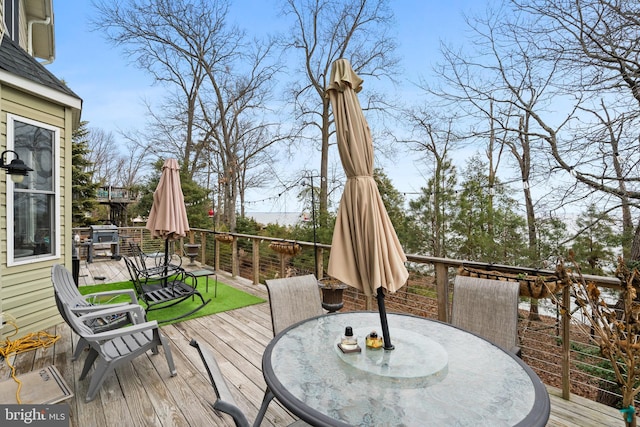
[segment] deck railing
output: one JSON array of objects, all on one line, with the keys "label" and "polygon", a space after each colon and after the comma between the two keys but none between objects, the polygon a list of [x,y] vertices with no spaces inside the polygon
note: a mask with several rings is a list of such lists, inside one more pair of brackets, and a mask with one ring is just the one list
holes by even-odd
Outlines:
[{"label": "deck railing", "polygon": [[[600,356],[599,348],[590,342],[587,324],[559,307],[572,307],[570,290],[566,288],[553,300],[549,298],[537,300],[537,312],[530,310],[531,302],[528,298],[522,298],[519,321],[519,335],[523,360],[533,368],[547,385],[561,388],[565,400],[573,393],[614,406],[620,397],[619,390],[612,378],[612,371],[606,360]],[[324,278],[330,250],[330,245],[235,233],[215,232],[204,229],[192,229],[186,238],[172,244],[175,252],[185,255],[184,244],[200,244],[196,261],[250,280],[255,284],[264,283],[265,279],[312,273]],[[407,254],[410,275],[407,284],[397,292],[386,296],[387,311],[409,313],[446,322],[450,320],[453,279],[461,266],[514,274],[523,276],[552,275],[554,271]],[[123,227],[119,229],[120,241],[120,254],[129,254],[129,242],[137,242],[145,252],[164,251],[164,241],[151,238],[148,230],[138,227]],[[375,310],[374,301],[353,287],[345,290],[343,310]],[[613,295],[619,288],[619,279],[611,277],[585,276]],[[300,246],[301,250],[294,255],[275,252],[273,242]],[[83,228],[73,231],[82,234]]]}]

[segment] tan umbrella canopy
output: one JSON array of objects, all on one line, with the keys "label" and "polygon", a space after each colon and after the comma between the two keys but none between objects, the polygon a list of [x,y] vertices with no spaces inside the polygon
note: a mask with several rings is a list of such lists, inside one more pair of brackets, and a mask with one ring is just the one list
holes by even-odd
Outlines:
[{"label": "tan umbrella canopy", "polygon": [[150,231],[153,238],[165,238],[165,265],[168,264],[169,255],[168,244],[169,240],[175,240],[185,236],[189,229],[188,221],[180,179],[178,162],[174,159],[167,159],[163,165],[160,179],[153,196],[153,204],[147,221],[146,228]]},{"label": "tan umbrella canopy", "polygon": [[408,277],[408,272],[405,266],[406,258],[384,205],[373,176],[373,147],[371,133],[356,94],[360,91],[363,80],[356,74],[347,59],[338,59],[333,63],[330,82],[326,92],[333,108],[339,153],[347,179],[337,215],[328,267],[328,275],[363,291],[367,296],[377,293],[378,301],[386,347],[392,348],[388,335],[384,310],[384,295],[383,288],[392,293],[404,285]]}]

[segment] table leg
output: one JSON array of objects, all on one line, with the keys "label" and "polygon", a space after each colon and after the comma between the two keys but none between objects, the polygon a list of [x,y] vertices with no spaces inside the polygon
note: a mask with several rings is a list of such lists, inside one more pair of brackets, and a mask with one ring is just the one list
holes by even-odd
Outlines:
[{"label": "table leg", "polygon": [[196,281],[196,285],[197,283],[197,279],[200,277],[205,277],[205,291],[208,295],[209,289],[209,284],[210,276],[214,276],[214,297],[217,297],[217,284],[218,284],[216,272],[208,270],[206,272],[198,270],[200,271],[196,271],[192,272],[192,276]]}]

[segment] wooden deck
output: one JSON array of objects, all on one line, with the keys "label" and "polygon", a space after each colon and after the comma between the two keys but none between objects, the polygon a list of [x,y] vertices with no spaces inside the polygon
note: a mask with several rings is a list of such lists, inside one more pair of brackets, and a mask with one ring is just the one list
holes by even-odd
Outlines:
[{"label": "wooden deck", "polygon": [[[173,355],[178,373],[177,377],[170,377],[164,354],[153,356],[150,352],[117,369],[116,374],[107,380],[95,401],[84,403],[89,379],[78,381],[83,361],[71,362],[71,355],[77,339],[64,323],[46,331],[61,337],[53,347],[26,352],[11,358],[18,375],[50,365],[55,365],[74,392],[75,396],[65,401],[70,406],[71,426],[77,427],[98,426],[234,426],[230,417],[215,414],[208,404],[213,394],[195,349],[188,345],[190,339],[194,338],[211,346],[239,404],[250,420],[254,419],[262,399],[265,386],[261,371],[261,356],[272,336],[269,309],[265,303],[187,321],[161,328],[171,341]],[[612,426],[624,424],[617,410],[577,396],[568,401],[560,399],[558,389],[549,389],[551,400],[551,415],[548,426]],[[81,284],[112,282],[128,279],[123,274],[124,264],[111,261],[100,261],[89,264],[83,263],[81,270]],[[282,426],[290,424],[296,419],[274,400],[269,407],[263,426]],[[220,277],[226,283],[267,299],[266,287],[254,286],[242,279],[232,278],[222,273]],[[9,369],[3,359],[0,363],[0,379],[9,379]],[[106,277],[102,281],[93,278]]]}]

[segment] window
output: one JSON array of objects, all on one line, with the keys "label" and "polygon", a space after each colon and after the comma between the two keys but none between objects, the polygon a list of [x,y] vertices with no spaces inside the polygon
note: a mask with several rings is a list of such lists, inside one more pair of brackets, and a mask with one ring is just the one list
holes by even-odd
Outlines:
[{"label": "window", "polygon": [[[21,159],[34,170],[20,183],[14,183],[7,174],[7,224],[14,224],[7,227],[7,265],[23,264],[48,258],[59,257],[60,249],[59,234],[60,220],[59,197],[59,174],[57,164],[59,157],[59,129],[54,127],[17,116],[7,115],[7,149],[16,151]],[[7,161],[12,160],[13,153],[7,153]]]}]

